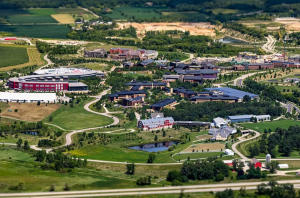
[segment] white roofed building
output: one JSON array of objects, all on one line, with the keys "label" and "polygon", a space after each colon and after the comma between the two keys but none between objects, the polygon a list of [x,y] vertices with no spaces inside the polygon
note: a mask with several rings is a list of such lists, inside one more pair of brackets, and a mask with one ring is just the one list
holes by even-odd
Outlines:
[{"label": "white roofed building", "polygon": [[213,119],[213,123],[214,127],[219,127],[220,128],[225,125],[228,125],[228,121],[225,120],[225,119],[218,117]]},{"label": "white roofed building", "polygon": [[171,117],[167,117],[165,118],[156,118],[152,119],[140,120],[137,127],[143,129],[145,131],[159,130],[165,128],[172,128],[174,124],[174,119]]},{"label": "white roofed building", "polygon": [[39,102],[37,101],[48,103],[54,103],[56,100],[56,93],[16,93],[4,92],[0,92],[0,101],[5,102],[7,101],[12,102]]}]

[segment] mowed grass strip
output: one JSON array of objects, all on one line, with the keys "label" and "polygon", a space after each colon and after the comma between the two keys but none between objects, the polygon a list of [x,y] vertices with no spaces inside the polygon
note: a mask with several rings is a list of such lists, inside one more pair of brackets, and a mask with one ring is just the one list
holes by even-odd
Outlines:
[{"label": "mowed grass strip", "polygon": [[12,66],[14,65],[21,64],[29,62],[29,58],[27,53],[27,49],[25,48],[7,46],[0,46],[0,67]]},{"label": "mowed grass strip", "polygon": [[287,129],[291,126],[300,125],[300,123],[299,121],[291,120],[279,120],[277,121],[271,121],[256,123],[249,123],[241,124],[242,127],[246,127],[246,128],[254,130],[260,132],[264,132],[265,128],[267,130],[272,129],[270,130],[275,131],[277,127],[279,127],[283,129]]},{"label": "mowed grass strip", "polygon": [[202,150],[205,151],[209,150],[210,151],[220,151],[221,149],[223,150],[225,149],[225,145],[221,143],[202,143],[198,144],[192,145],[191,146],[183,151],[181,152],[192,152],[194,149],[195,153],[197,151],[201,152]]},{"label": "mowed grass strip", "polygon": [[[35,48],[22,48],[28,51],[27,52],[29,58],[29,62],[28,62],[21,64],[17,64],[12,66],[0,67],[0,71],[6,71],[14,69],[22,68],[28,66],[34,66],[32,65],[42,66],[46,64],[46,61],[40,56],[42,56],[40,52]],[[1,47],[0,50],[1,52]],[[1,53],[0,56],[1,58]]]},{"label": "mowed grass strip", "polygon": [[[75,104],[75,107],[71,108],[69,104],[67,105],[61,105],[59,109],[55,112],[52,114],[53,118],[53,121],[49,123],[53,124],[57,125],[67,130],[75,130],[91,128],[109,125],[109,124],[113,123],[113,120],[109,117],[104,116],[96,114],[89,112],[84,109],[84,104],[89,102],[90,101],[94,100],[93,98],[89,98],[88,100],[79,104]],[[44,121],[49,122],[49,119],[46,118]]]},{"label": "mowed grass strip", "polygon": [[199,153],[195,153],[179,154],[174,156],[173,159],[178,161],[180,160],[184,160],[188,159],[189,156],[191,160],[192,159],[197,159],[211,157],[216,156],[220,156],[223,152],[197,152]]},{"label": "mowed grass strip", "polygon": [[57,21],[62,24],[67,24],[74,23],[74,19],[68,14],[55,14],[50,16],[55,19]]}]

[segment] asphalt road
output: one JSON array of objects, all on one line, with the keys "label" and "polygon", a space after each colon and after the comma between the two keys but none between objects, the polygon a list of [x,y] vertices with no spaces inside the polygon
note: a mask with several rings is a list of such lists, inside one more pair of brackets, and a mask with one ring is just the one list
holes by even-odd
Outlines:
[{"label": "asphalt road", "polygon": [[[234,183],[212,184],[199,185],[181,186],[155,187],[156,188],[144,188],[122,189],[99,190],[81,191],[72,191],[52,192],[18,193],[4,193],[0,194],[0,197],[24,197],[47,198],[58,198],[81,197],[95,197],[116,196],[144,195],[151,194],[179,194],[182,190],[186,193],[193,192],[201,192],[222,191],[230,187],[233,190],[238,190],[242,187],[246,187],[247,190],[252,189],[256,189],[259,184],[263,183],[267,184],[268,181],[265,182],[248,182]],[[295,188],[300,188],[300,180],[285,180],[281,181],[278,181],[279,184],[292,183],[294,184]]]}]

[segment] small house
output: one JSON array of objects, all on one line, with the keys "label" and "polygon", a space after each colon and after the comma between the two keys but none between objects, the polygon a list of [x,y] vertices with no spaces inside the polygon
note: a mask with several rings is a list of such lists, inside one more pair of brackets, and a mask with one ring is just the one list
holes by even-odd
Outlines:
[{"label": "small house", "polygon": [[257,168],[257,167],[262,168],[262,163],[258,160],[255,158],[253,158],[250,163],[254,164],[254,167]]}]

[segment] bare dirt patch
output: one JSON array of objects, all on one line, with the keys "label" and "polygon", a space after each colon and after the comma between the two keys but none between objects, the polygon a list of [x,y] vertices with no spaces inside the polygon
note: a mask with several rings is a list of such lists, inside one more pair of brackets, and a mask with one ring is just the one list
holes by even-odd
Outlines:
[{"label": "bare dirt patch", "polygon": [[215,36],[214,30],[212,29],[216,26],[209,24],[211,23],[182,23],[179,22],[175,23],[118,23],[118,24],[121,29],[125,28],[129,28],[131,26],[137,28],[137,33],[138,35],[142,34],[142,35],[147,31],[160,31],[173,30],[186,31],[190,31],[191,36],[192,35],[198,35]]},{"label": "bare dirt patch", "polygon": [[202,143],[200,144],[192,145],[188,148],[181,152],[181,153],[184,152],[192,152],[193,150],[196,151],[198,150],[200,153],[203,149],[203,151],[207,151],[208,148],[210,152],[211,151],[220,151],[221,149],[223,150],[225,149],[225,145],[220,143]]},{"label": "bare dirt patch", "polygon": [[195,137],[199,140],[204,140],[208,139],[212,137],[212,135],[202,135]]},{"label": "bare dirt patch", "polygon": [[[14,103],[13,102],[9,103],[9,105],[10,107],[6,110],[1,112],[0,116],[6,116],[22,120],[28,121],[32,121],[34,122],[43,120],[44,118],[48,116],[55,111],[60,107],[60,104],[48,104],[46,107],[46,104],[42,104],[39,106],[38,107],[37,103]],[[9,112],[8,109],[11,109],[12,111],[13,112]],[[18,112],[14,112],[16,108],[17,110],[18,108]]]},{"label": "bare dirt patch", "polygon": [[74,19],[68,14],[55,14],[50,16],[59,22],[59,23],[63,24],[67,24],[74,23]]}]

